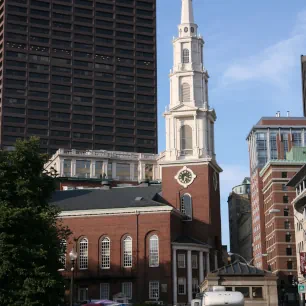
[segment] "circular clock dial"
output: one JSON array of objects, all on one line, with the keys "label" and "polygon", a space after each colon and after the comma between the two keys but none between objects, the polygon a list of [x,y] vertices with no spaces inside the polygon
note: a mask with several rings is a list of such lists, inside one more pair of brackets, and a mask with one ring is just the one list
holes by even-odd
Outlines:
[{"label": "circular clock dial", "polygon": [[185,27],[184,30],[186,32],[188,32],[188,27]]},{"label": "circular clock dial", "polygon": [[194,27],[191,27],[191,32],[194,33]]},{"label": "circular clock dial", "polygon": [[187,170],[183,170],[179,175],[178,180],[179,178],[179,181],[185,184],[187,184],[191,182],[192,178],[192,174],[191,172]]}]

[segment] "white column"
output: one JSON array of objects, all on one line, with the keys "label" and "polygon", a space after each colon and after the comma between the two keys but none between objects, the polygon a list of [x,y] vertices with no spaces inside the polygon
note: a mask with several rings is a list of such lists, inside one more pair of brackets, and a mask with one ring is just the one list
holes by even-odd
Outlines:
[{"label": "white column", "polygon": [[187,284],[188,298],[188,302],[190,305],[192,298],[192,269],[191,254],[191,250],[188,250],[187,255]]},{"label": "white column", "polygon": [[201,284],[204,280],[204,264],[203,253],[201,250],[199,253],[199,284]]},{"label": "white column", "polygon": [[172,269],[173,271],[173,305],[175,306],[177,303],[177,264],[176,249],[173,249],[172,263],[173,265]]},{"label": "white column", "polygon": [[96,161],[94,160],[91,161],[90,173],[90,177],[92,178],[96,177]]},{"label": "white column", "polygon": [[59,173],[62,178],[64,175],[64,159],[63,159],[61,160],[60,161],[60,166]]},{"label": "white column", "polygon": [[305,181],[303,181],[303,190],[305,190]]},{"label": "white column", "polygon": [[211,136],[211,123],[209,118],[206,120],[208,121],[207,123],[207,127],[208,133],[207,131],[208,142],[207,140],[208,144],[208,153],[212,158],[212,151]]},{"label": "white column", "polygon": [[204,143],[204,148],[203,148],[205,153],[203,154],[207,155],[208,153],[208,125],[207,120],[208,122],[207,116],[207,112],[205,112],[204,123],[203,129]]},{"label": "white column", "polygon": [[130,166],[130,180],[134,180],[134,163],[131,163]]},{"label": "white column", "polygon": [[209,252],[207,252],[206,255],[206,268],[207,274],[210,273],[210,265]]},{"label": "white column", "polygon": [[72,159],[71,164],[71,176],[74,177],[76,176],[76,160],[74,159]]},{"label": "white column", "polygon": [[[194,126],[193,139],[194,137],[193,145],[193,149],[198,147],[198,140],[197,125],[197,119],[195,114],[194,119]],[[195,152],[193,150],[193,156]]]},{"label": "white column", "polygon": [[116,179],[117,175],[116,174],[116,162],[112,162],[112,178],[115,179]]},{"label": "white column", "polygon": [[103,162],[102,175],[106,174],[105,175],[107,179],[108,177],[108,160],[104,160]]},{"label": "white column", "polygon": [[212,153],[212,157],[214,157],[215,153],[215,145],[214,141],[215,143],[214,134],[214,123],[212,123],[211,126],[211,137],[212,141],[211,139],[212,145],[212,149],[211,147]]},{"label": "white column", "polygon": [[218,268],[218,260],[217,253],[214,254],[215,264],[215,270],[219,269]]},{"label": "white column", "polygon": [[267,143],[266,141],[267,147],[267,157],[269,161],[271,158],[271,156],[270,152],[271,154],[270,145],[270,131],[268,128],[267,137]]}]

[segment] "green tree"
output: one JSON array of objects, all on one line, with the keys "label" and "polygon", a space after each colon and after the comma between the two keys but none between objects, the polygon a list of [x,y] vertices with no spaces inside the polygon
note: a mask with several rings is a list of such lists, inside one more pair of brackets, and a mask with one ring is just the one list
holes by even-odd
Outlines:
[{"label": "green tree", "polygon": [[26,306],[56,306],[62,303],[64,295],[64,279],[57,270],[62,268],[60,258],[62,251],[61,241],[69,236],[69,229],[63,226],[58,219],[59,210],[48,203],[55,189],[55,177],[44,171],[44,164],[48,158],[40,153],[39,139],[33,138],[27,141],[16,141],[15,150],[10,152],[0,151],[0,305],[7,306],[15,306],[19,305]]}]

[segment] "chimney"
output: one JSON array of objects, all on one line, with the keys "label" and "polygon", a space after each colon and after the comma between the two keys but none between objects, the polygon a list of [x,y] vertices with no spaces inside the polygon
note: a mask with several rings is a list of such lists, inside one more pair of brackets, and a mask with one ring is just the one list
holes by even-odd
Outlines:
[{"label": "chimney", "polygon": [[290,117],[290,111],[287,111],[287,117]]},{"label": "chimney", "polygon": [[277,112],[277,117],[280,117],[281,115],[280,111]]}]

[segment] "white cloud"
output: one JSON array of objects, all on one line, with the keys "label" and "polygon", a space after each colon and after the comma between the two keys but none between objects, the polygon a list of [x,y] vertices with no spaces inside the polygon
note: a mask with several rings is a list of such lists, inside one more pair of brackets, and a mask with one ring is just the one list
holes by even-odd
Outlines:
[{"label": "white cloud", "polygon": [[286,86],[287,82],[285,76],[293,68],[299,64],[299,55],[305,50],[306,38],[306,11],[303,11],[298,14],[295,25],[289,37],[274,44],[269,46],[259,53],[243,59],[230,65],[225,71],[222,78],[222,84],[225,86],[236,82],[258,80],[267,81],[277,86]]}]

